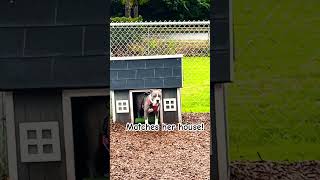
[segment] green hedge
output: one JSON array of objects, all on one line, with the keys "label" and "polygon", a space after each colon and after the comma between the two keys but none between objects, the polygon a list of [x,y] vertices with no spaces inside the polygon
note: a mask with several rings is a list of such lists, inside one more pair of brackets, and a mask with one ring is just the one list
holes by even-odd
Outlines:
[{"label": "green hedge", "polygon": [[135,18],[121,17],[114,17],[110,18],[111,22],[139,22],[143,21],[143,20],[142,16],[140,16]]}]

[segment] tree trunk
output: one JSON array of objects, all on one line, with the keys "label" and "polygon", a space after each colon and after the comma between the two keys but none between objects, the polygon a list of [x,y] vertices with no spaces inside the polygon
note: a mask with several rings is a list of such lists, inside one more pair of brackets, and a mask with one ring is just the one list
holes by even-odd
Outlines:
[{"label": "tree trunk", "polygon": [[130,18],[131,16],[131,11],[130,0],[126,0],[125,9],[125,17],[126,17]]},{"label": "tree trunk", "polygon": [[134,3],[134,16],[135,18],[139,16],[138,7],[139,6],[138,2],[139,4],[138,0],[135,0]]}]

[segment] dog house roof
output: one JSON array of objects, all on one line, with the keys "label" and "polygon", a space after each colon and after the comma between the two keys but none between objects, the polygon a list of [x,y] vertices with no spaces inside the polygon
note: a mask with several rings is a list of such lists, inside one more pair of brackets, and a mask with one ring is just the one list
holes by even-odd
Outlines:
[{"label": "dog house roof", "polygon": [[161,56],[148,56],[126,57],[115,57],[111,58],[110,67],[110,81],[111,79],[110,88],[113,90],[141,89],[156,88],[177,88],[182,87],[182,55],[163,55]]}]

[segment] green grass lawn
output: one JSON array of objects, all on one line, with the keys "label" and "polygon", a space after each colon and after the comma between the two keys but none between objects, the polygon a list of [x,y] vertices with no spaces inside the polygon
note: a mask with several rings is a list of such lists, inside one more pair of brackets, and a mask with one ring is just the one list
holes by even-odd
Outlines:
[{"label": "green grass lawn", "polygon": [[290,0],[279,1],[273,0],[266,0],[260,1],[246,0],[234,2],[234,24],[236,55],[234,83],[228,85],[228,111],[231,159],[258,159],[257,152],[261,154],[264,159],[277,160],[297,160],[320,159],[320,53],[319,48],[320,32],[320,20],[318,14],[319,1],[312,0],[308,1]]},{"label": "green grass lawn", "polygon": [[[292,0],[277,1],[273,0],[265,0],[259,1],[246,0],[242,1],[234,1],[234,14],[235,52],[236,56],[234,82],[227,86],[227,92],[230,150],[231,160],[245,159],[250,160],[258,160],[257,151],[265,160],[287,160],[291,161],[306,160],[320,160],[320,51],[319,47],[320,37],[320,24],[319,13],[320,1],[312,0],[308,1]],[[183,58],[184,80],[184,86],[182,92],[182,103],[184,112],[209,112],[209,59],[195,58]]]},{"label": "green grass lawn", "polygon": [[210,112],[210,57],[184,57],[182,61],[183,61],[183,87],[181,91],[182,97],[182,112]]}]

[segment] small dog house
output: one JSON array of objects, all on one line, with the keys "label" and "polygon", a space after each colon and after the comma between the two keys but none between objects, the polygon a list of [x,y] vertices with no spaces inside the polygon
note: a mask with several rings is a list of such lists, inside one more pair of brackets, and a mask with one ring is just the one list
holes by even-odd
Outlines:
[{"label": "small dog house", "polygon": [[137,104],[135,104],[135,96],[141,93],[145,93],[153,89],[157,89],[161,90],[162,96],[162,100],[160,108],[160,123],[174,123],[181,122],[181,89],[183,85],[182,60],[182,55],[163,55],[161,56],[148,56],[126,57],[115,57],[111,58],[110,67],[110,78],[111,82],[110,84],[113,122],[114,121],[125,123],[129,122],[134,123],[137,117],[135,111]]}]

